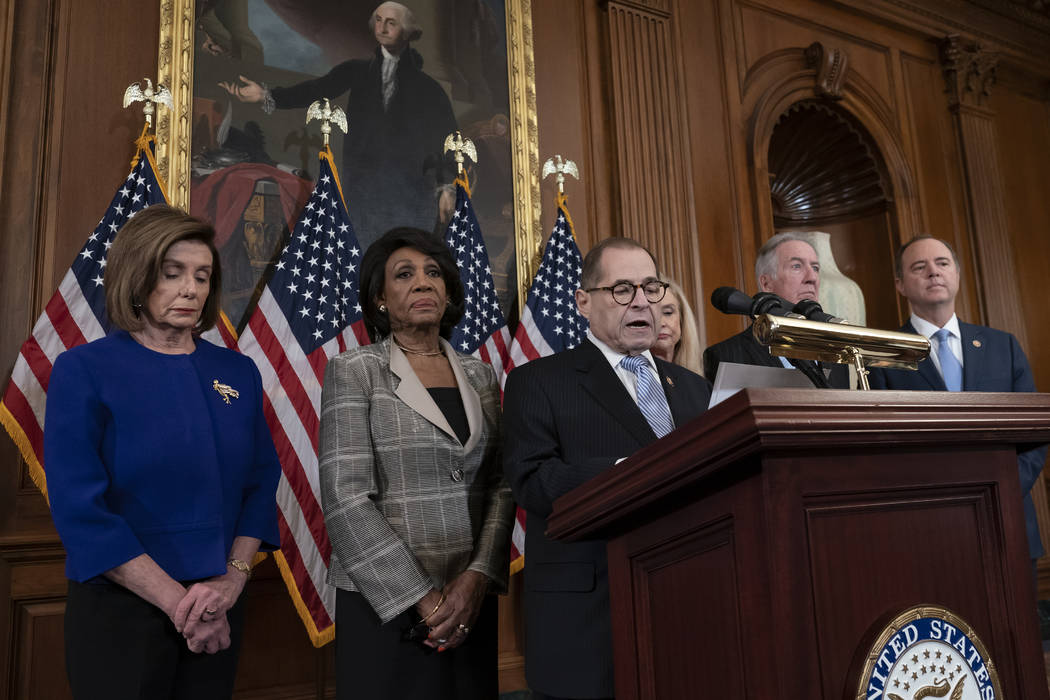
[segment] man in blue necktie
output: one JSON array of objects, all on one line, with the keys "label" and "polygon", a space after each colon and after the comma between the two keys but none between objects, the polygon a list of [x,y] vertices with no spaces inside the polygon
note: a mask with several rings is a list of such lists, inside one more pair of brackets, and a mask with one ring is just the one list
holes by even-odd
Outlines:
[{"label": "man in blue necktie", "polygon": [[588,336],[577,347],[523,364],[509,374],[504,393],[504,468],[516,500],[527,512],[524,581],[526,678],[536,700],[571,698],[609,698],[615,695],[606,542],[597,540],[568,543],[551,540],[545,535],[554,500],[703,412],[709,402],[710,384],[696,373],[654,357],[650,351],[658,332],[657,311],[667,289],[650,252],[632,239],[611,238],[599,242],[584,258],[576,301],[579,312],[589,320]]},{"label": "man in blue necktie", "polygon": [[[923,335],[931,340],[931,352],[929,358],[919,363],[919,370],[873,370],[869,378],[872,389],[1013,392],[1033,392],[1037,390],[1027,359],[1017,340],[1012,334],[986,327],[960,322],[955,312],[955,300],[959,290],[960,272],[956,254],[948,243],[930,236],[920,236],[909,241],[898,251],[895,262],[895,284],[898,292],[908,300],[913,314],[900,330]],[[1043,554],[1031,491],[1045,462],[1047,448],[1043,447],[1017,455],[1030,555],[1033,560]]]}]

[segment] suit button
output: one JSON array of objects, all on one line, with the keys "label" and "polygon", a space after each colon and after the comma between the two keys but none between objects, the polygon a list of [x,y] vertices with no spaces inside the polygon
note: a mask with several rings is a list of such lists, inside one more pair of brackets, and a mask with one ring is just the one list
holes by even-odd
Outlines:
[{"label": "suit button", "polygon": [[462,469],[456,469],[450,472],[450,476],[454,482],[462,482],[464,474]]}]

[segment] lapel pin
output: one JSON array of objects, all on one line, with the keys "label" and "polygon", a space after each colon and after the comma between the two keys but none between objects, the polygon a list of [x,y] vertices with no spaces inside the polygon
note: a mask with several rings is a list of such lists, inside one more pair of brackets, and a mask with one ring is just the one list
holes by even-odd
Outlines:
[{"label": "lapel pin", "polygon": [[665,379],[668,385],[672,387],[674,386],[674,383],[670,376],[666,376]]},{"label": "lapel pin", "polygon": [[976,348],[980,348],[982,344],[979,340],[975,339],[973,340],[972,341],[972,345]]},{"label": "lapel pin", "polygon": [[220,383],[218,379],[213,379],[213,388],[223,399],[227,405],[231,404],[230,398],[239,398],[239,392],[228,385]]}]

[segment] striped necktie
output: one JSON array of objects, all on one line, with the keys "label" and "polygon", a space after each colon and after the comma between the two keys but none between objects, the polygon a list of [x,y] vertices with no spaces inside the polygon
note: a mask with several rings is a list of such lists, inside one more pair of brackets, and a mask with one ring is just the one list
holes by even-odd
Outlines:
[{"label": "striped necktie", "polygon": [[938,342],[937,354],[943,378],[948,391],[962,391],[962,366],[952,351],[949,344],[950,331],[943,328],[933,334]]},{"label": "striped necktie", "polygon": [[619,364],[635,374],[637,378],[636,394],[638,407],[658,438],[662,437],[673,430],[674,426],[667,402],[655,373],[643,355],[624,357]]}]

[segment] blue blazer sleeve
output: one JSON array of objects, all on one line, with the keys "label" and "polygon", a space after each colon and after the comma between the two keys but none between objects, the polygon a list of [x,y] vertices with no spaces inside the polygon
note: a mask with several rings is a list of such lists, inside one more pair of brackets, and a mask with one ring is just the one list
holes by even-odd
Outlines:
[{"label": "blue blazer sleeve", "polygon": [[272,551],[280,547],[280,536],[277,523],[277,512],[275,496],[281,470],[269,427],[266,421],[263,406],[263,393],[260,374],[254,363],[249,362],[252,374],[255,406],[254,435],[254,463],[245,481],[241,513],[234,536],[256,537],[262,541],[260,549],[264,551]]},{"label": "blue blazer sleeve", "polygon": [[144,548],[126,521],[110,509],[105,497],[110,481],[110,475],[100,456],[108,414],[101,402],[91,374],[76,353],[63,353],[56,359],[49,382],[44,435],[44,461],[49,500],[54,521],[67,553],[69,577],[82,582],[102,574],[145,552]]}]

